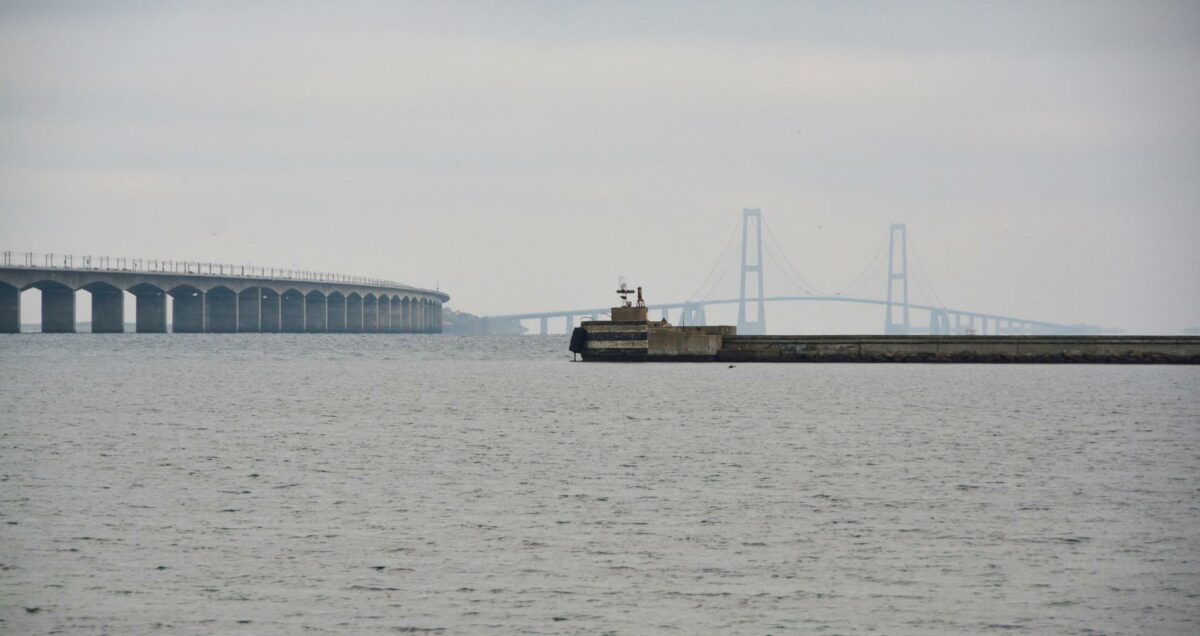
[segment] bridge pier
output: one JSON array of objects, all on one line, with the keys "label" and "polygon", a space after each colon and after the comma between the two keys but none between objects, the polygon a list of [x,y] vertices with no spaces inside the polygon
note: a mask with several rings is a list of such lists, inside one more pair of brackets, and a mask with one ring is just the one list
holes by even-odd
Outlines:
[{"label": "bridge pier", "polygon": [[409,328],[405,319],[405,299],[401,297],[395,297],[393,300],[393,331],[396,333],[409,333]]},{"label": "bridge pier", "polygon": [[205,295],[205,305],[206,331],[210,333],[235,333],[238,329],[238,295],[228,288],[218,287],[208,291]]},{"label": "bridge pier", "polygon": [[281,303],[280,296],[275,290],[260,286],[259,290],[261,298],[259,323],[261,332],[276,333],[280,332],[281,328]]},{"label": "bridge pier", "polygon": [[298,291],[293,289],[285,292],[280,296],[281,312],[281,331],[285,333],[303,333],[305,329],[305,296]]},{"label": "bridge pier", "polygon": [[544,318],[540,318],[540,335],[548,335],[548,318],[542,317]]},{"label": "bridge pier", "polygon": [[950,333],[949,318],[947,314],[944,310],[933,310],[930,312],[929,331],[930,335],[946,335]]},{"label": "bridge pier", "polygon": [[402,331],[405,333],[411,333],[413,330],[412,321],[412,302],[407,296],[401,300],[401,319]]},{"label": "bridge pier", "polygon": [[346,299],[346,331],[350,333],[361,333],[363,330],[363,299],[358,293],[351,293]]},{"label": "bridge pier", "polygon": [[0,282],[0,333],[20,333],[20,290],[14,286]]},{"label": "bridge pier", "polygon": [[327,305],[325,295],[317,291],[312,291],[305,297],[304,308],[304,330],[308,333],[319,333],[327,331]]},{"label": "bridge pier", "polygon": [[166,293],[162,289],[146,284],[138,284],[129,290],[135,297],[135,329],[137,333],[167,333]]},{"label": "bridge pier", "polygon": [[391,299],[387,296],[380,296],[378,299],[378,333],[389,333],[391,330]]},{"label": "bridge pier", "polygon": [[189,286],[185,286],[171,291],[173,300],[172,307],[172,332],[177,333],[204,333],[205,317],[204,313],[205,301],[204,294],[198,290]]},{"label": "bridge pier", "polygon": [[261,288],[254,287],[242,291],[237,294],[237,331],[250,333],[261,331],[261,319],[262,297]]},{"label": "bridge pier", "polygon": [[74,291],[70,288],[57,283],[44,283],[38,287],[42,292],[42,333],[75,333],[75,304]]},{"label": "bridge pier", "polygon": [[124,296],[121,290],[111,286],[102,284],[84,287],[91,295],[91,311],[92,333],[124,333]]},{"label": "bridge pier", "polygon": [[327,331],[331,333],[346,333],[346,299],[340,292],[335,292],[326,297],[327,315]]},{"label": "bridge pier", "polygon": [[363,298],[363,332],[370,333],[376,333],[378,330],[378,300],[373,294],[369,294]]}]

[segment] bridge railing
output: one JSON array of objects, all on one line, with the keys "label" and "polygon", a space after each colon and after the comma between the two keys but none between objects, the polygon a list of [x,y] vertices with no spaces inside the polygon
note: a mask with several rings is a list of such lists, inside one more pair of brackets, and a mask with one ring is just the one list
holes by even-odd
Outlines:
[{"label": "bridge railing", "polygon": [[253,265],[167,259],[154,259],[47,253],[21,252],[15,259],[13,251],[2,251],[0,255],[0,266],[53,270],[80,270],[114,272],[134,272],[249,278],[282,279],[309,282],[341,283],[385,287],[405,287],[401,283],[391,280],[324,272]]}]

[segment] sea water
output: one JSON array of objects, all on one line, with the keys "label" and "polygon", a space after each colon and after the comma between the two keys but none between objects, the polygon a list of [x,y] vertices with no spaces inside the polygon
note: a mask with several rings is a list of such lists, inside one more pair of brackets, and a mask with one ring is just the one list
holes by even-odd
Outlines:
[{"label": "sea water", "polygon": [[330,634],[437,632],[450,634],[1195,633],[1200,630],[1200,368],[1160,366],[749,364],[572,364],[565,337],[469,337],[414,335],[25,335],[0,337],[0,629],[1,633]]}]

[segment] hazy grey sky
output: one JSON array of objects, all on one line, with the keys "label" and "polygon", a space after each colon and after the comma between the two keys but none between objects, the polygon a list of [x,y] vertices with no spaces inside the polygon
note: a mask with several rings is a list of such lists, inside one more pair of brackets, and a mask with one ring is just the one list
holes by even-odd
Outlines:
[{"label": "hazy grey sky", "polygon": [[[0,2],[0,249],[248,262],[382,276],[451,292],[452,307],[482,314],[609,304],[617,275],[646,286],[652,301],[681,300],[701,286],[746,207],[761,207],[795,267],[822,291],[843,289],[868,263],[892,221],[904,221],[938,297],[947,306],[1161,333],[1200,323],[1200,8],[1197,3],[753,3],[612,3]],[[882,312],[835,306],[804,308],[770,308],[773,330],[878,330]],[[768,293],[794,291],[783,275],[768,269]],[[881,272],[860,293],[879,298],[885,289]],[[736,290],[736,270],[713,293]]]}]

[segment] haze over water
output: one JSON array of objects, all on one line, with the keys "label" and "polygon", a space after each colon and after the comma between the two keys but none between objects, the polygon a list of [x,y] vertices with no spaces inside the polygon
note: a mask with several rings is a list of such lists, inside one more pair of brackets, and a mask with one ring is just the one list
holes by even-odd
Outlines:
[{"label": "haze over water", "polygon": [[13,336],[0,341],[0,632],[9,633],[531,633],[1195,633],[1200,617],[1200,370],[1195,367],[906,365],[572,365],[563,337],[479,338],[377,335],[126,336]]}]

